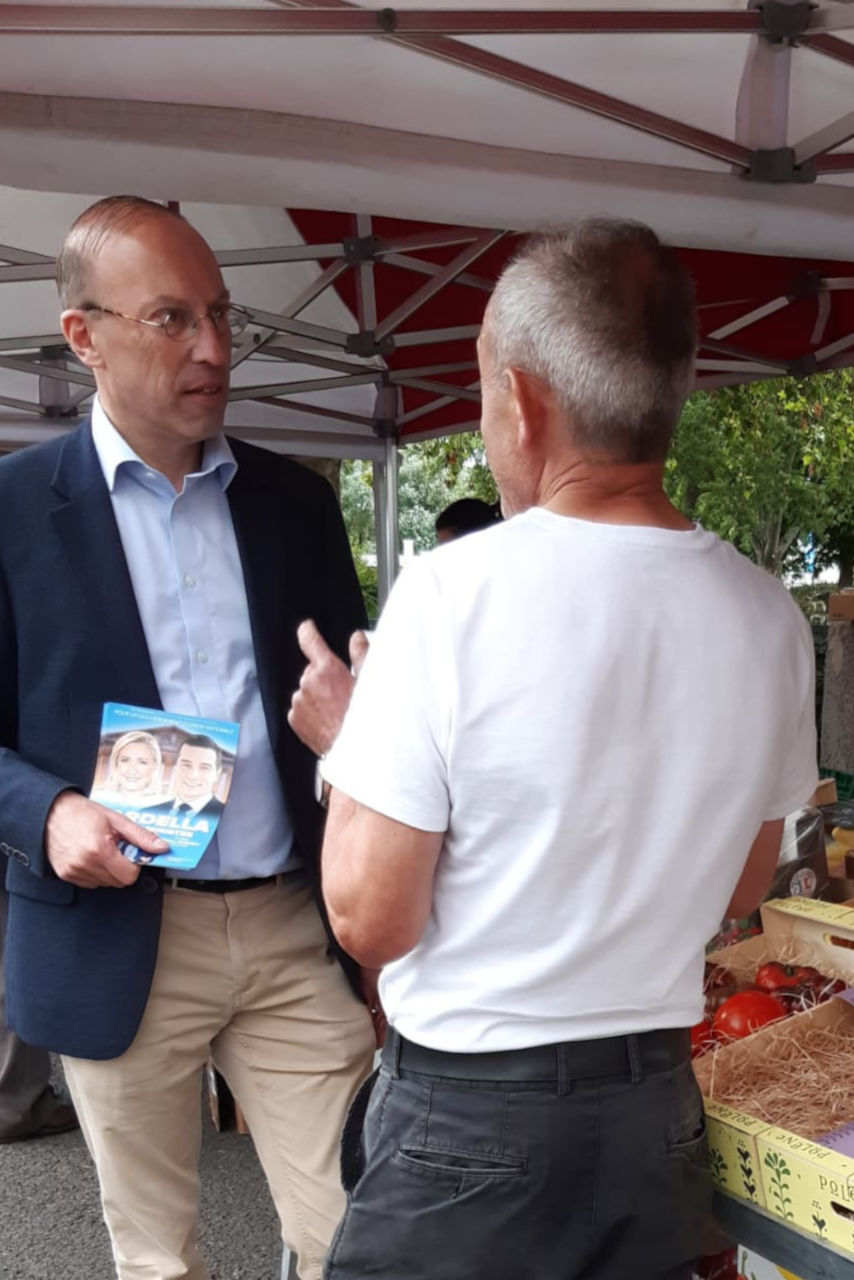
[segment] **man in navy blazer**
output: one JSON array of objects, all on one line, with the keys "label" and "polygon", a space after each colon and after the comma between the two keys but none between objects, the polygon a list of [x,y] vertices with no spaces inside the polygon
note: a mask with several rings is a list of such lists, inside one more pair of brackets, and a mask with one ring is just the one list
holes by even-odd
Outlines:
[{"label": "man in navy blazer", "polygon": [[[229,1081],[248,1122],[303,1280],[320,1280],[323,1254],[342,1206],[336,1144],[348,1103],[372,1059],[371,1021],[330,952],[318,907],[317,851],[323,816],[314,797],[315,758],[288,727],[285,714],[304,665],[295,634],[300,621],[311,616],[340,656],[365,613],[332,488],[310,472],[271,453],[222,437],[232,336],[247,320],[230,302],[212,251],[182,217],[147,201],[118,196],[95,205],[76,220],[58,262],[63,332],[99,387],[92,417],[63,438],[0,460],[0,850],[8,856],[7,1017],[24,1041],[59,1052],[101,1183],[104,1210],[120,1280],[208,1276],[196,1245],[200,1075],[210,1052]],[[158,838],[86,798],[94,773],[103,705],[107,700],[241,722],[241,737],[228,806],[195,877],[179,880],[123,857],[120,840],[153,854],[165,848]]]}]

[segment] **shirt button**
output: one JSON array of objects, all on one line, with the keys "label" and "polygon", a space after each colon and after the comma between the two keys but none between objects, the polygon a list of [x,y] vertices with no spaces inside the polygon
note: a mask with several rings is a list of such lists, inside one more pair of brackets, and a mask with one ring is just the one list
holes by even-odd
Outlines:
[{"label": "shirt button", "polygon": [[152,875],[142,875],[140,878],[140,885],[143,893],[151,895],[158,892],[158,882]]},{"label": "shirt button", "polygon": [[151,480],[155,479],[155,472],[148,470],[145,474],[147,479]]},{"label": "shirt button", "polygon": [[199,663],[203,664],[207,663],[208,659],[207,653],[203,650],[199,650],[196,655]]},{"label": "shirt button", "polygon": [[184,584],[189,588],[195,587],[196,583],[196,579],[192,575],[188,574],[184,578]]}]

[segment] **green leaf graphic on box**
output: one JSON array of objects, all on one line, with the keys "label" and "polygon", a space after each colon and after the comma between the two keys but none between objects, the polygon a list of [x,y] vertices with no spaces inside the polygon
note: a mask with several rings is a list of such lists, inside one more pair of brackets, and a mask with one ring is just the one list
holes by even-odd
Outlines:
[{"label": "green leaf graphic on box", "polygon": [[709,1153],[709,1162],[713,1178],[719,1183],[723,1184],[725,1180],[724,1176],[728,1168],[727,1164],[720,1152],[712,1149]]},{"label": "green leaf graphic on box", "polygon": [[751,1200],[755,1200],[757,1191],[756,1175],[752,1165],[750,1152],[740,1144],[736,1147],[739,1160],[739,1168],[745,1192]]},{"label": "green leaf graphic on box", "polygon": [[791,1177],[791,1171],[783,1158],[775,1152],[767,1152],[764,1159],[765,1165],[771,1170],[772,1196],[779,1214],[786,1219],[793,1219],[794,1215],[790,1207],[792,1203],[791,1197],[787,1194],[790,1189],[790,1184],[784,1180]]},{"label": "green leaf graphic on box", "polygon": [[821,1238],[825,1235],[827,1223],[825,1219],[817,1215],[819,1214],[812,1214],[812,1220]]}]

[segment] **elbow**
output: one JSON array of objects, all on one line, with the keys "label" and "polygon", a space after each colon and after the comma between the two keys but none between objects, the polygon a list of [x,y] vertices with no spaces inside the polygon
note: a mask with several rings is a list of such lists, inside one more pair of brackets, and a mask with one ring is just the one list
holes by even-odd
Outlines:
[{"label": "elbow", "polygon": [[764,894],[760,892],[749,892],[742,889],[737,889],[731,899],[727,909],[727,919],[741,919],[753,914],[764,899]]},{"label": "elbow", "polygon": [[350,916],[329,911],[330,924],[335,937],[342,949],[363,968],[381,968],[411,951],[419,938],[409,936],[401,929],[373,928],[366,922]]}]

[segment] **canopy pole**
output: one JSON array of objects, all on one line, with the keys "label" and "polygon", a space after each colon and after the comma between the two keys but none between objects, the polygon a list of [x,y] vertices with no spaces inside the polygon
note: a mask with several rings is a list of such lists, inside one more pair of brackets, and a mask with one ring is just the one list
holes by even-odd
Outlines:
[{"label": "canopy pole", "polygon": [[384,454],[382,462],[373,464],[378,583],[378,606],[381,612],[399,572],[398,442],[399,436],[398,422],[400,403],[399,389],[388,381],[387,375],[383,374],[377,384],[373,426],[375,434],[384,441]]},{"label": "canopy pole", "polygon": [[383,517],[377,544],[378,560],[378,604],[381,611],[399,572],[399,527],[398,482],[398,452],[396,438],[389,437],[385,441],[385,457],[382,465],[383,507]]}]

